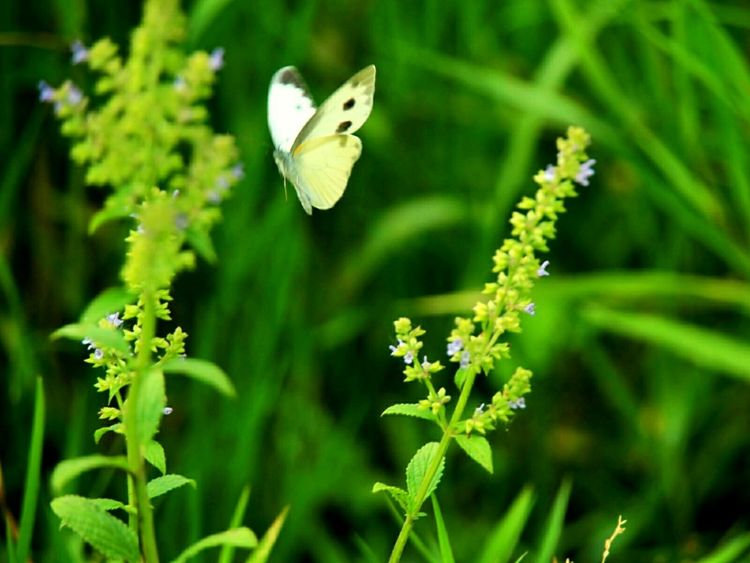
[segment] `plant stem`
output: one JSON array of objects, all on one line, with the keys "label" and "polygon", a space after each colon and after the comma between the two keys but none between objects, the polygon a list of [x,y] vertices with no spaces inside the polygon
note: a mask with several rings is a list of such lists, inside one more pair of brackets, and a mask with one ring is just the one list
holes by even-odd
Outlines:
[{"label": "plant stem", "polygon": [[156,326],[155,299],[153,292],[144,291],[141,297],[143,301],[143,316],[139,341],[139,351],[136,360],[136,371],[130,386],[124,415],[125,422],[127,457],[130,470],[131,484],[137,512],[137,531],[140,537],[141,549],[145,563],[159,563],[158,553],[153,522],[153,513],[147,491],[147,485],[145,465],[137,427],[136,407],[140,390],[140,384],[142,377],[150,367],[150,361],[151,343],[155,334]]},{"label": "plant stem", "polygon": [[389,563],[398,563],[407,542],[416,517],[424,501],[430,485],[450,444],[454,427],[461,417],[471,392],[476,374],[473,368],[467,375],[451,419],[444,432],[435,455],[432,459],[419,487],[414,499],[413,510],[406,514],[405,519],[390,556]]}]

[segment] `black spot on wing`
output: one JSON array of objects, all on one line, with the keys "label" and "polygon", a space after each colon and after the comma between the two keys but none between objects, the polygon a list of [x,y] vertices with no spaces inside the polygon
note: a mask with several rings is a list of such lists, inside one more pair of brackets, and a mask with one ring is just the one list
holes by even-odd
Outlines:
[{"label": "black spot on wing", "polygon": [[355,103],[355,102],[354,98],[350,98],[350,99],[346,101],[343,105],[343,109],[345,110],[349,110],[354,107]]},{"label": "black spot on wing", "polygon": [[352,125],[352,121],[342,121],[338,126],[336,130],[336,133],[343,133],[347,131]]}]

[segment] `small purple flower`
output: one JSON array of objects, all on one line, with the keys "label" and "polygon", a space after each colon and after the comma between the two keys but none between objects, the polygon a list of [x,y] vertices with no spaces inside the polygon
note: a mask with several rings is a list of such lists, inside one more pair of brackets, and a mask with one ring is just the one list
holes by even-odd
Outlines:
[{"label": "small purple flower", "polygon": [[404,342],[399,339],[398,340],[398,344],[397,346],[391,345],[390,344],[389,349],[391,352],[391,356],[396,356],[398,349],[403,343]]},{"label": "small purple flower", "polygon": [[184,213],[177,213],[174,220],[176,228],[181,231],[184,231],[189,225],[189,221],[188,216]]},{"label": "small purple flower", "polygon": [[467,368],[470,364],[471,360],[471,356],[469,352],[468,351],[464,351],[461,357],[460,362],[460,367],[463,368]]},{"label": "small purple flower", "polygon": [[225,52],[223,48],[219,47],[213,50],[210,55],[209,64],[210,68],[215,72],[223,68],[224,64],[224,54]]},{"label": "small purple flower", "polygon": [[424,356],[423,362],[422,362],[421,366],[424,371],[429,371],[430,368],[432,364],[427,360],[427,356]]},{"label": "small purple flower", "polygon": [[49,102],[53,101],[55,90],[46,82],[42,80],[38,83],[39,97],[39,101],[44,102]]},{"label": "small purple flower", "polygon": [[463,348],[463,342],[461,338],[455,338],[454,340],[450,341],[447,347],[447,355],[452,356],[460,352]]},{"label": "small purple flower", "polygon": [[173,408],[168,406],[163,408],[163,414],[167,416],[173,413]]},{"label": "small purple flower", "polygon": [[550,164],[546,168],[544,172],[544,180],[548,182],[552,182],[554,180],[556,171],[556,167]]},{"label": "small purple flower", "polygon": [[71,84],[68,90],[67,95],[67,101],[69,104],[74,106],[79,104],[83,100],[83,95],[80,89],[76,85]]},{"label": "small purple flower", "polygon": [[173,87],[175,91],[182,93],[183,92],[187,89],[187,83],[184,77],[180,76],[179,76],[174,79],[173,83]]},{"label": "small purple flower", "polygon": [[90,338],[86,337],[81,342],[83,345],[87,347],[87,349],[91,349],[95,348]]},{"label": "small purple flower", "polygon": [[89,56],[89,51],[83,44],[80,40],[75,40],[71,46],[72,58],[72,63],[75,65],[88,60]]},{"label": "small purple flower", "polygon": [[104,354],[102,350],[97,348],[94,351],[94,357],[96,360],[100,360],[103,358]]},{"label": "small purple flower", "polygon": [[405,363],[409,365],[413,364],[414,356],[412,351],[408,351],[404,356],[403,358]]},{"label": "small purple flower", "polygon": [[226,176],[222,174],[222,175],[217,178],[216,184],[217,188],[221,191],[227,190],[229,186],[229,182]]},{"label": "small purple flower", "polygon": [[530,315],[533,316],[535,315],[535,304],[531,301],[524,309],[525,312]]},{"label": "small purple flower", "polygon": [[245,175],[244,168],[244,164],[240,162],[241,163],[238,163],[232,168],[231,173],[234,178],[239,181],[243,179]]},{"label": "small purple flower", "polygon": [[579,171],[576,175],[574,181],[579,184],[583,186],[588,186],[589,184],[588,178],[590,178],[596,172],[593,170],[593,166],[597,161],[593,159],[590,159],[581,164]]},{"label": "small purple flower", "polygon": [[549,265],[549,261],[545,260],[540,266],[537,271],[537,276],[540,277],[548,276],[549,274],[546,269]]},{"label": "small purple flower", "polygon": [[119,318],[119,312],[114,312],[116,313],[111,314],[106,317],[106,320],[115,328],[117,328],[122,325],[123,321],[123,320]]},{"label": "small purple flower", "polygon": [[484,411],[485,403],[482,403],[476,408],[474,412],[474,416],[480,416]]},{"label": "small purple flower", "polygon": [[509,401],[508,404],[511,410],[525,409],[526,405],[524,396],[514,401]]}]

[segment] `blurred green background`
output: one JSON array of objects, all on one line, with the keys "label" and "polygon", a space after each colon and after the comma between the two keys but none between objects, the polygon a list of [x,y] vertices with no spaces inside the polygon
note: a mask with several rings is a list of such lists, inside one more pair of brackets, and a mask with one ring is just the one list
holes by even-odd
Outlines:
[{"label": "blurred green background", "polygon": [[[437,436],[431,426],[407,418],[379,418],[385,406],[420,399],[421,388],[403,385],[399,362],[389,357],[393,319],[406,314],[427,329],[428,357],[443,357],[453,316],[467,313],[490,272],[492,252],[508,234],[507,219],[516,200],[532,191],[531,175],[555,158],[554,140],[570,123],[584,126],[592,134],[597,173],[560,220],[549,271],[535,291],[536,314],[513,341],[513,361],[477,387],[476,404],[488,398],[517,363],[534,370],[533,393],[511,428],[492,433],[495,475],[452,451],[439,495],[458,561],[475,561],[479,547],[525,485],[533,487],[535,503],[515,556],[536,546],[558,488],[569,478],[573,487],[557,557],[599,562],[603,542],[621,513],[630,522],[610,561],[747,561],[750,523],[750,182],[750,8],[745,1],[484,1],[398,0],[265,2],[208,0],[187,3],[190,49],[226,48],[225,62],[211,106],[215,128],[236,135],[247,174],[224,209],[226,218],[215,234],[219,262],[180,276],[175,285],[174,320],[189,333],[189,355],[215,361],[227,371],[239,391],[233,402],[186,380],[169,381],[169,404],[175,409],[161,429],[170,470],[198,480],[198,490],[181,489],[156,502],[157,531],[165,561],[199,537],[225,528],[243,485],[253,487],[246,523],[260,534],[287,503],[292,507],[272,561],[328,562],[365,561],[363,544],[384,561],[398,530],[382,497],[369,493],[374,480],[402,483],[404,467],[419,445]],[[3,350],[0,403],[0,445],[5,507],[18,517],[29,441],[35,374],[43,376],[48,407],[43,464],[43,484],[33,545],[34,561],[72,561],[75,544],[49,509],[47,479],[54,464],[69,456],[119,451],[116,439],[95,446],[92,436],[101,402],[81,346],[48,340],[50,331],[76,319],[94,294],[117,283],[123,248],[123,226],[109,225],[89,238],[86,223],[104,199],[101,191],[84,187],[49,107],[37,103],[37,81],[91,83],[84,69],[70,66],[69,43],[109,35],[126,50],[129,33],[141,18],[138,1],[13,0],[0,3],[0,335]],[[292,63],[302,71],[318,103],[356,70],[372,62],[378,70],[374,112],[359,134],[365,147],[342,200],[330,211],[305,215],[290,187],[287,201],[273,159],[265,112],[268,81],[278,67]],[[77,493],[124,495],[121,478],[100,473],[77,484]],[[416,530],[429,537],[430,519],[422,520]],[[403,560],[422,561],[413,550]]]}]

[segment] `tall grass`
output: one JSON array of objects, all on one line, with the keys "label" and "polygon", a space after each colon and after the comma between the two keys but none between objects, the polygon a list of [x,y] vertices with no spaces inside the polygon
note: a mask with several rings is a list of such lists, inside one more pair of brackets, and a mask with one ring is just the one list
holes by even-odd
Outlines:
[{"label": "tall grass", "polygon": [[[495,475],[491,478],[456,456],[440,489],[440,504],[456,561],[477,560],[477,541],[495,530],[525,486],[533,487],[535,499],[517,549],[541,545],[561,483],[571,481],[570,498],[560,541],[551,553],[596,561],[618,513],[627,516],[629,528],[609,561],[740,560],[747,554],[747,431],[750,415],[750,166],[748,36],[750,9],[742,2],[608,0],[531,2],[325,2],[259,3],[203,0],[187,4],[193,47],[226,49],[226,63],[212,107],[216,128],[236,135],[247,174],[230,201],[216,243],[218,264],[204,264],[177,282],[174,316],[191,336],[190,354],[218,362],[234,380],[239,400],[229,403],[198,387],[181,387],[168,397],[175,411],[161,432],[173,468],[202,484],[197,491],[182,490],[157,507],[165,558],[176,556],[182,546],[226,525],[242,491],[249,483],[248,525],[263,530],[287,503],[293,505],[273,554],[276,561],[318,561],[385,560],[397,527],[370,484],[397,474],[429,433],[378,414],[401,393],[401,377],[387,354],[392,318],[407,313],[429,330],[447,331],[453,316],[474,302],[515,200],[531,189],[527,178],[550,158],[542,152],[567,123],[579,123],[595,138],[596,186],[572,206],[553,246],[552,278],[539,290],[536,315],[513,345],[513,357],[536,372],[534,398],[507,434],[493,436]],[[49,115],[36,103],[35,83],[69,76],[68,42],[108,35],[123,43],[140,16],[136,3],[47,0],[35,3],[5,3],[0,17],[0,56],[4,85],[0,90],[0,225],[2,232],[0,334],[6,357],[0,400],[0,449],[7,507],[19,518],[30,443],[35,376],[42,374],[47,398],[42,480],[32,551],[37,561],[67,561],[72,538],[59,534],[44,485],[56,460],[96,451],[91,436],[98,406],[79,348],[47,341],[48,332],[78,316],[85,301],[117,276],[121,233],[110,227],[89,238],[85,227],[100,196],[85,190]],[[370,63],[379,66],[374,113],[361,133],[365,147],[343,198],[332,211],[303,215],[296,201],[285,201],[264,120],[269,76],[284,63],[300,67],[319,102],[356,69]],[[78,486],[101,492],[111,484],[104,478]],[[429,546],[434,531],[417,523],[416,531]],[[218,472],[215,459],[231,459]]]}]

